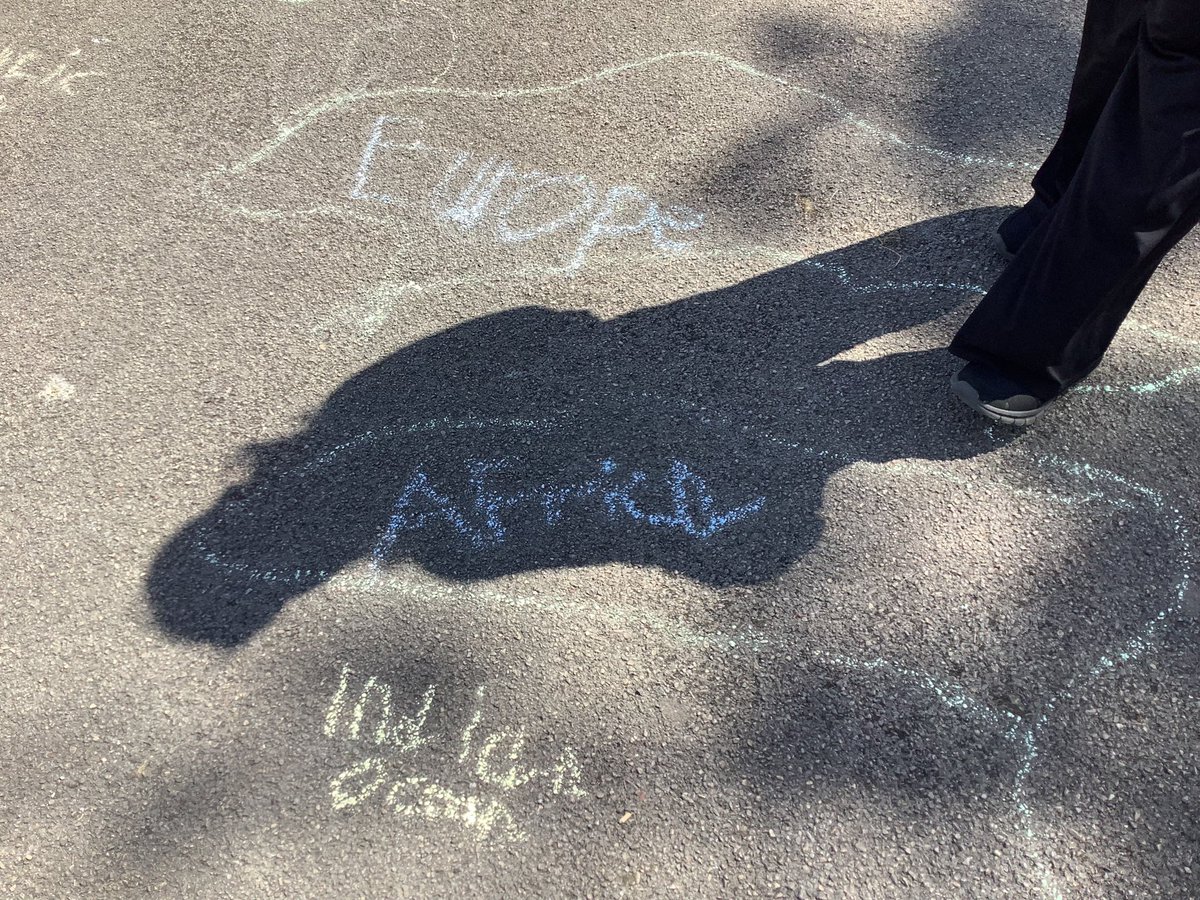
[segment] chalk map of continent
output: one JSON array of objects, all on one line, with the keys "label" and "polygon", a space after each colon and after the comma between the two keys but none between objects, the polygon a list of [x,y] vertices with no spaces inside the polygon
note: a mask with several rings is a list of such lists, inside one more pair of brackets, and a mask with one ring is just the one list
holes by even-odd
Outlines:
[{"label": "chalk map of continent", "polygon": [[12,374],[0,427],[11,538],[1,653],[7,684],[0,748],[10,806],[0,885],[18,896],[280,894],[323,896],[1186,896],[1194,888],[1196,742],[1193,455],[1200,326],[1189,301],[1197,256],[1187,241],[1152,282],[1101,368],[1028,434],[983,425],[952,404],[946,343],[1002,267],[988,236],[1024,193],[1056,127],[1082,4],[857,5],[648,7],[293,0],[207,3],[0,14],[0,131],[13,172],[3,204],[12,275],[0,296],[13,325],[0,342]]}]

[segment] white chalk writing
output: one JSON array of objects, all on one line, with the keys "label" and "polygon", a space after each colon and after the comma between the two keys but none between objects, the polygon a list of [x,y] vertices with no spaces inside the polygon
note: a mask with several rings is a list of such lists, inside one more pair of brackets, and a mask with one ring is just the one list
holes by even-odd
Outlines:
[{"label": "white chalk writing", "polygon": [[401,123],[414,132],[424,127],[420,121],[383,116],[377,119],[365,146],[350,194],[352,199],[398,206],[415,202],[397,193],[389,193],[371,182],[373,170],[383,153],[450,159],[441,180],[423,193],[435,219],[469,230],[490,221],[495,238],[510,245],[534,241],[575,225],[580,229],[574,247],[557,271],[570,274],[582,267],[591,251],[602,241],[611,241],[647,234],[653,249],[674,253],[688,248],[690,243],[678,238],[703,226],[703,214],[684,206],[664,207],[634,185],[610,186],[603,194],[590,177],[580,174],[550,174],[538,171],[518,172],[511,161],[492,156],[481,161],[468,151],[450,151],[413,139],[403,143],[385,138],[386,127]]},{"label": "white chalk writing", "polygon": [[[326,713],[324,732],[327,737],[370,748],[370,754],[345,768],[330,780],[330,796],[334,810],[350,809],[373,799],[400,816],[453,821],[473,832],[477,838],[513,843],[527,839],[505,797],[520,789],[540,787],[543,794],[573,798],[586,796],[581,788],[582,770],[575,750],[563,747],[547,766],[529,765],[532,754],[525,728],[485,728],[483,711],[476,707],[455,743],[456,750],[441,760],[456,769],[456,782],[468,779],[476,785],[472,790],[450,789],[432,776],[412,773],[413,757],[432,743],[425,727],[439,689],[430,684],[408,714],[397,711],[394,687],[375,676],[361,676],[345,665]],[[482,687],[475,696],[482,698]]]},{"label": "white chalk writing", "polygon": [[[23,86],[51,94],[73,95],[76,87],[81,80],[102,76],[102,72],[86,70],[77,66],[76,62],[82,51],[78,49],[62,56],[40,51],[5,45],[0,48],[0,84],[6,84],[12,89],[18,89]],[[11,105],[5,95],[0,95],[0,111]]]}]

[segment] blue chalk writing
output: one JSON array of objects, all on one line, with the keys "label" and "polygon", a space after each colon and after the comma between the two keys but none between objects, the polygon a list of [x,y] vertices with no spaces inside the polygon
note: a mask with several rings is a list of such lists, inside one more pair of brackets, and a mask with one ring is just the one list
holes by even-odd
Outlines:
[{"label": "blue chalk writing", "polygon": [[[713,512],[714,499],[707,492],[707,485],[701,477],[691,472],[683,462],[675,461],[672,466],[669,479],[674,505],[671,513],[664,515],[650,514],[646,519],[650,524],[680,528],[704,540],[722,529],[743,519],[759,510],[766,499],[761,497],[723,513]],[[700,514],[700,519],[708,522],[699,527],[691,512],[693,506]]]},{"label": "blue chalk writing", "polygon": [[[424,471],[419,468],[413,475],[395,504],[394,511],[384,535],[377,546],[374,556],[377,560],[387,553],[398,537],[400,531],[424,528],[429,522],[431,517],[440,517],[457,532],[468,538],[473,546],[482,547],[485,541],[478,530],[471,526],[451,500],[433,487]],[[421,501],[425,501],[424,509],[420,508]]]},{"label": "blue chalk writing", "polygon": [[540,507],[540,519],[551,528],[562,522],[569,506],[579,507],[592,499],[591,510],[616,523],[631,522],[657,528],[675,530],[703,541],[758,512],[767,499],[763,496],[721,511],[704,478],[680,460],[672,460],[663,480],[671,501],[667,511],[649,511],[650,497],[634,498],[635,489],[652,487],[648,474],[639,468],[623,471],[616,461],[608,457],[600,462],[596,476],[581,482],[555,485],[540,484],[530,489],[501,490],[495,483],[496,474],[514,471],[511,459],[467,460],[469,498],[462,506],[436,487],[423,467],[416,468],[395,503],[389,522],[371,554],[375,565],[381,564],[391,554],[402,533],[441,524],[460,536],[472,549],[481,550],[504,543],[510,537],[506,514],[520,507]]}]

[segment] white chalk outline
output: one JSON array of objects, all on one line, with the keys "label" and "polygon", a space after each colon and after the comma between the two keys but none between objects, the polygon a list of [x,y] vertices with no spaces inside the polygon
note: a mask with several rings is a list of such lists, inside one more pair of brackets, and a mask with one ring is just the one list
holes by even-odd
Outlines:
[{"label": "white chalk outline", "polygon": [[[945,706],[995,726],[1016,752],[1017,772],[1009,791],[1048,897],[1063,898],[1041,852],[1036,820],[1027,787],[1039,754],[1038,739],[1062,701],[1074,698],[1075,692],[1119,665],[1144,659],[1155,651],[1153,641],[1183,608],[1193,566],[1191,538],[1182,513],[1159,492],[1110,471],[1048,455],[1035,455],[1016,449],[1040,468],[1065,474],[1087,488],[1069,497],[1043,490],[1007,488],[1021,494],[1061,504],[1102,503],[1126,510],[1139,502],[1163,518],[1176,536],[1175,558],[1180,566],[1171,602],[1145,622],[1131,636],[1101,653],[1085,674],[1070,678],[1062,691],[1047,698],[1037,719],[1031,720],[976,698],[962,684],[897,665],[883,658],[868,659],[814,652],[814,659],[855,672],[882,672],[923,689]],[[762,652],[780,642],[780,637],[752,628],[733,633],[699,631],[644,610],[552,599],[512,597],[499,592],[475,593],[475,602],[587,615],[603,623],[628,626],[632,621],[684,645],[726,652]],[[397,425],[358,435],[295,471],[300,478],[378,437],[445,429],[512,428],[544,433],[554,428],[555,420],[445,419],[407,425]],[[350,572],[319,574],[335,589],[378,591],[458,604],[468,595],[464,589],[428,585],[390,572],[374,570],[367,575]],[[767,429],[753,428],[766,442],[811,459],[832,459],[844,467],[857,461],[837,451],[822,450],[778,438]],[[197,540],[196,549],[209,563],[252,579],[279,581],[278,573],[263,573],[241,563],[228,563]],[[901,459],[878,464],[882,467],[945,479],[970,487],[931,462]],[[699,415],[699,407],[676,403],[686,413]],[[1112,489],[1129,496],[1109,496]],[[238,502],[249,503],[258,492]],[[711,410],[703,414],[713,422]]]},{"label": "white chalk outline", "polygon": [[[1042,714],[1033,722],[972,697],[963,686],[894,665],[883,659],[867,660],[817,653],[813,657],[855,671],[883,671],[923,688],[945,705],[1005,728],[1004,734],[1019,750],[1019,769],[1011,792],[1048,894],[1061,897],[1038,846],[1033,813],[1027,795],[1028,780],[1038,756],[1037,739],[1060,702],[1119,663],[1136,661],[1153,652],[1152,640],[1181,609],[1192,566],[1190,538],[1181,513],[1158,494],[1115,473],[1050,457],[1032,458],[1036,465],[1054,468],[1091,484],[1128,490],[1168,519],[1180,543],[1178,558],[1182,566],[1174,601],[1145,623],[1134,636],[1101,656],[1085,675],[1070,680],[1064,690],[1046,701]],[[701,50],[668,52],[617,65],[558,84],[492,90],[408,86],[389,90],[336,92],[294,112],[292,121],[280,125],[276,135],[243,159],[202,176],[201,192],[211,200],[210,181],[223,174],[241,175],[270,156],[324,114],[367,100],[411,96],[436,96],[460,99],[496,100],[557,94],[660,64],[687,59],[701,60],[824,102],[844,122],[860,132],[907,151],[966,166],[1037,170],[1032,164],[958,154],[908,141],[861,118],[841,101],[722,54]],[[678,623],[655,623],[653,617],[642,617],[650,627],[690,638],[686,641],[726,650],[762,650],[771,640],[758,634],[742,639],[694,632]],[[1158,380],[1130,386],[1086,385],[1075,389],[1081,392],[1125,390],[1142,395],[1178,385],[1200,373],[1200,365],[1176,370]],[[844,282],[854,292],[869,293],[873,290],[944,289],[983,294],[982,287],[917,281],[868,287]],[[316,213],[353,214],[343,206],[327,206],[281,213],[277,210],[225,209],[254,218],[275,218]],[[1103,502],[1126,507],[1129,501],[1109,498],[1104,491],[1095,487],[1071,499],[1046,492],[1041,495],[1055,502]],[[275,573],[260,573],[242,564],[228,564],[208,550],[205,559],[248,576],[275,580]],[[359,436],[303,468],[302,474],[368,438]],[[837,453],[790,445],[791,450],[853,462]],[[491,427],[479,419],[440,423],[444,427]],[[495,426],[537,427],[548,423],[492,422]],[[819,269],[828,265],[814,260],[793,259]],[[833,266],[835,278],[849,280],[846,270]],[[438,423],[422,423],[405,429],[438,428]],[[914,466],[914,462],[897,460],[883,466]],[[355,582],[344,574],[336,576],[340,583],[354,586]],[[380,586],[377,572],[368,582],[356,586]],[[516,607],[546,602],[511,600]],[[428,586],[420,586],[421,596],[430,597]],[[1200,342],[1178,339],[1194,347]],[[575,603],[574,611],[587,612]]]},{"label": "white chalk outline", "polygon": [[[862,281],[855,278],[844,266],[767,245],[735,245],[701,250],[690,249],[673,256],[680,261],[764,258],[777,267],[797,265],[832,274],[842,288],[853,294],[868,295],[889,291],[961,292],[964,296],[983,296],[987,289],[981,285],[963,282],[943,282],[932,279]],[[369,291],[362,302],[334,310],[311,327],[313,332],[345,328],[364,336],[374,335],[385,325],[396,309],[401,296],[413,293],[434,293],[443,288],[472,287],[491,284],[493,280],[487,273],[435,278],[421,282],[408,279],[385,278]],[[1200,365],[1187,365],[1143,382],[1117,385],[1107,383],[1074,385],[1069,393],[1128,393],[1138,395],[1155,394],[1200,378]],[[1200,340],[1166,332],[1129,316],[1121,327],[1142,332],[1179,346],[1195,358],[1200,356]],[[511,270],[506,276],[512,280],[564,277],[564,269],[552,266],[534,265]],[[623,265],[662,265],[665,259],[661,254],[638,253],[621,256]]]},{"label": "white chalk outline", "polygon": [[[1038,167],[1030,163],[957,153],[914,142],[864,119],[841,100],[724,54],[702,49],[691,49],[666,52],[618,64],[562,82],[487,90],[426,85],[404,85],[384,90],[348,89],[335,91],[294,111],[277,128],[276,134],[244,158],[206,173],[200,177],[200,191],[205,198],[216,202],[227,211],[251,218],[288,218],[317,214],[354,215],[345,205],[322,205],[284,212],[277,209],[252,209],[242,206],[229,206],[216,199],[211,189],[211,181],[224,175],[240,176],[273,155],[290,140],[326,114],[366,101],[407,97],[430,97],[492,101],[549,96],[608,81],[645,69],[686,60],[699,61],[725,71],[739,74],[815,100],[829,107],[839,119],[861,134],[875,137],[883,143],[917,155],[923,155],[961,166],[997,168],[1033,172]],[[446,15],[431,7],[420,6],[424,9]]]},{"label": "white chalk outline", "polygon": [[[597,83],[612,81],[628,73],[685,60],[698,60],[817,100],[829,106],[843,121],[864,134],[873,135],[896,147],[961,165],[1037,171],[1035,164],[955,153],[909,141],[862,118],[840,100],[721,53],[702,49],[670,51],[615,65],[562,82],[486,90],[436,86],[451,69],[457,54],[457,38],[451,17],[440,8],[409,0],[402,2],[442,18],[450,30],[454,46],[443,69],[426,85],[404,85],[386,90],[337,90],[292,113],[277,129],[276,135],[244,158],[201,175],[200,194],[228,212],[253,219],[277,220],[312,215],[324,215],[378,221],[378,216],[360,210],[355,204],[322,204],[298,210],[258,209],[228,205],[214,196],[211,181],[226,174],[240,176],[273,155],[290,140],[327,113],[370,100],[409,96],[442,97],[457,99],[502,100],[556,95]],[[1200,365],[1172,371],[1160,378],[1131,385],[1080,385],[1072,389],[1078,392],[1126,392],[1144,394],[1175,386],[1200,375]],[[774,248],[758,246],[711,251],[680,251],[679,260],[763,252],[795,262],[811,261]],[[945,285],[934,282],[914,281],[874,289],[959,289],[965,293],[982,295],[986,289],[977,285]],[[1130,318],[1125,325],[1158,334],[1197,349],[1200,341],[1156,331]],[[533,266],[511,273],[512,277],[565,274],[557,267]],[[422,285],[410,282],[420,289],[437,283]],[[365,31],[350,41],[353,46]],[[838,279],[849,285],[839,270]]]}]

